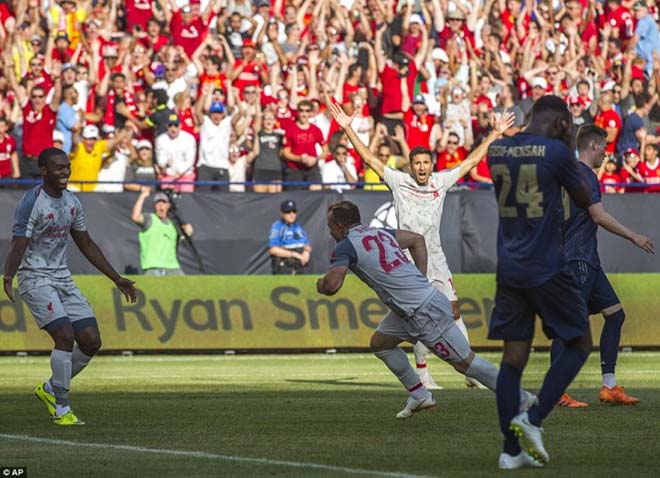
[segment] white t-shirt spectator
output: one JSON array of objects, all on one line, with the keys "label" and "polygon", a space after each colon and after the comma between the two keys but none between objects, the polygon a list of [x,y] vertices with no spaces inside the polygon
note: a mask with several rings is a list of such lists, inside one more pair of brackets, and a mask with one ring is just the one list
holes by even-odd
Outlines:
[{"label": "white t-shirt spectator", "polygon": [[195,138],[190,134],[184,131],[179,131],[177,138],[171,138],[167,132],[158,136],[155,142],[157,162],[167,176],[175,176],[192,173],[195,161],[196,151]]},{"label": "white t-shirt spectator", "polygon": [[[346,176],[336,160],[333,160],[326,162],[322,170],[322,182],[327,184],[336,183],[347,182]],[[338,184],[330,186],[330,188],[340,193],[351,189],[352,188],[349,184],[341,185]],[[351,158],[346,163],[346,167],[354,178],[358,177],[356,169]]]},{"label": "white t-shirt spectator", "polygon": [[[126,176],[126,171],[129,160],[130,150],[125,150],[120,148],[116,148],[113,159],[99,170],[98,181],[124,181]],[[98,184],[96,187],[95,192],[123,192],[123,184],[119,183],[114,183],[112,184]]]},{"label": "white t-shirt spectator", "polygon": [[205,115],[200,128],[200,146],[198,166],[206,166],[212,168],[229,169],[228,150],[228,146],[232,129],[232,117],[228,115],[216,126],[210,118]]},{"label": "white t-shirt spectator", "polygon": [[[228,169],[229,181],[233,183],[233,182],[237,182],[244,183],[246,180],[247,160],[245,155],[241,155],[235,162],[228,161],[229,168]],[[245,186],[241,184],[231,184],[228,189],[232,192],[245,192]]]}]

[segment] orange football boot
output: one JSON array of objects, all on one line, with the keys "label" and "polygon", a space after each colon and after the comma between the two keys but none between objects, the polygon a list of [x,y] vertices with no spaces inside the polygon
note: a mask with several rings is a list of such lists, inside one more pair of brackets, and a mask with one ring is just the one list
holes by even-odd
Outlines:
[{"label": "orange football boot", "polygon": [[599,396],[600,402],[613,405],[635,405],[639,402],[639,398],[632,397],[626,394],[623,387],[619,386],[616,386],[611,389],[604,386],[602,386]]},{"label": "orange football boot", "polygon": [[557,405],[561,407],[572,408],[585,408],[589,406],[588,403],[579,401],[572,398],[565,392],[561,397],[557,404]]}]

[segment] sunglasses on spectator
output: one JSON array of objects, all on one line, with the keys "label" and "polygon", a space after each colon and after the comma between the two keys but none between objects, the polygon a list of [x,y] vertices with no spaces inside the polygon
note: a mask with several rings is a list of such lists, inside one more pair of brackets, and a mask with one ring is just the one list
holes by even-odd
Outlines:
[{"label": "sunglasses on spectator", "polygon": [[458,145],[458,142],[456,141],[448,141],[448,143],[446,144],[453,145]]},{"label": "sunglasses on spectator", "polygon": [[38,95],[32,94],[31,97],[33,99],[40,99],[44,98],[44,97],[43,93],[42,95]]},{"label": "sunglasses on spectator", "polygon": [[311,112],[311,109],[307,108],[301,108],[297,110],[300,112]]},{"label": "sunglasses on spectator", "polygon": [[30,65],[32,67],[39,67],[43,65],[39,62],[31,62]]},{"label": "sunglasses on spectator", "polygon": [[345,151],[338,151],[334,154],[337,156],[347,156],[348,153]]},{"label": "sunglasses on spectator", "polygon": [[383,158],[387,158],[391,155],[383,153],[379,153],[378,156],[379,157]]},{"label": "sunglasses on spectator", "polygon": [[245,89],[244,94],[256,94],[256,90],[246,90]]},{"label": "sunglasses on spectator", "polygon": [[290,211],[285,211],[284,214],[289,214],[294,213],[292,214],[297,214],[297,211],[295,210],[288,210]]},{"label": "sunglasses on spectator", "polygon": [[229,148],[229,153],[239,153],[240,151],[240,149],[238,148]]}]

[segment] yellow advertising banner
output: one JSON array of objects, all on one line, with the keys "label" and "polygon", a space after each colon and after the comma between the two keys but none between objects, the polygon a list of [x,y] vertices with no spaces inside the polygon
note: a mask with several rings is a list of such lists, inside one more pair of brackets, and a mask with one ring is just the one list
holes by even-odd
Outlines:
[{"label": "yellow advertising banner", "polygon": [[[348,277],[341,292],[332,297],[321,296],[315,290],[316,276],[234,276],[134,277],[139,291],[137,304],[128,304],[111,282],[101,276],[76,276],[75,281],[94,309],[102,333],[104,350],[320,349],[327,348],[367,348],[370,337],[387,310],[371,290],[353,276]],[[660,274],[611,274],[610,278],[624,305],[627,317],[621,344],[629,346],[660,346],[660,329],[657,325],[657,312],[660,308]],[[487,340],[487,325],[494,303],[495,280],[493,274],[464,274],[453,277],[460,299],[459,305],[474,346],[497,347],[499,342]],[[15,291],[16,302],[0,301],[0,351],[46,351],[51,349],[52,342],[46,333],[39,330],[26,306]],[[593,317],[592,328],[595,338],[600,332],[603,318]],[[536,345],[549,345],[538,326]]]}]

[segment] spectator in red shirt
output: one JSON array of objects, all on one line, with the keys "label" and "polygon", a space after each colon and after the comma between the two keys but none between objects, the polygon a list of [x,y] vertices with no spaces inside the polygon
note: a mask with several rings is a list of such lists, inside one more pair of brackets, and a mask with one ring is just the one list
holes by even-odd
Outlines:
[{"label": "spectator in red shirt", "polygon": [[660,192],[660,158],[658,152],[658,144],[647,144],[644,148],[644,163],[645,167],[643,173],[644,178],[646,183],[650,185],[647,189],[647,192]]},{"label": "spectator in red shirt", "polygon": [[50,104],[46,101],[47,91],[42,85],[33,85],[32,82],[27,82],[27,89],[18,83],[15,76],[13,63],[10,59],[5,65],[4,75],[9,81],[10,86],[14,93],[22,110],[23,116],[23,138],[28,138],[28,141],[23,140],[23,157],[21,158],[20,169],[23,178],[40,178],[41,174],[37,164],[38,156],[42,150],[53,146],[52,136],[55,128],[57,111],[59,107],[61,96],[61,86],[59,76],[59,66],[53,69],[54,92]]},{"label": "spectator in red shirt", "polygon": [[604,90],[601,90],[601,95],[599,99],[599,111],[594,120],[594,124],[606,130],[607,132],[607,140],[606,153],[610,154],[614,154],[620,130],[622,126],[622,122],[620,117],[613,107],[613,94],[612,90],[614,85],[608,82]]},{"label": "spectator in red shirt", "polygon": [[195,51],[200,45],[206,36],[211,13],[217,14],[222,6],[222,2],[209,2],[207,7],[201,16],[194,14],[191,5],[186,5],[180,10],[175,0],[170,0],[171,13],[168,11],[170,28],[174,44],[178,46],[182,46],[187,56],[192,57]]},{"label": "spectator in red shirt", "polygon": [[30,67],[29,71],[25,76],[25,80],[31,80],[32,85],[41,87],[48,93],[53,86],[53,82],[49,74],[45,71],[44,64],[44,59],[43,55],[36,55],[30,60],[29,67]]},{"label": "spectator in red shirt", "polygon": [[[439,46],[441,48],[446,49],[447,42],[451,37],[459,43],[459,44],[466,41],[474,48],[474,34],[470,30],[465,23],[465,14],[460,10],[456,8],[447,15],[447,25],[442,21],[443,28],[439,29]],[[439,16],[442,16],[441,12]]]},{"label": "spectator in red shirt", "polygon": [[609,194],[620,193],[624,193],[624,188],[616,185],[623,182],[617,170],[616,160],[613,157],[609,156],[602,162],[597,174],[599,181],[601,184],[601,192]]},{"label": "spectator in red shirt", "polygon": [[141,31],[147,31],[147,23],[153,15],[152,8],[153,0],[125,0],[126,18],[128,26],[139,26]]},{"label": "spectator in red shirt", "polygon": [[146,47],[152,49],[155,54],[159,53],[161,49],[169,43],[170,38],[162,34],[162,28],[158,20],[152,17],[147,22],[146,33],[148,34],[141,40],[145,45]]},{"label": "spectator in red shirt", "polygon": [[268,84],[270,80],[268,68],[265,62],[265,58],[262,52],[257,53],[255,44],[250,38],[243,41],[242,52],[242,58],[237,60],[234,64],[230,77],[235,87],[239,89],[241,93],[241,99],[243,90],[246,86],[251,85],[257,87]]},{"label": "spectator in red shirt", "polygon": [[[457,133],[446,130],[445,131],[441,140],[437,142],[436,155],[436,171],[441,171],[453,168],[461,163],[466,158],[468,154],[466,149],[459,145],[460,139]],[[463,181],[462,177],[459,182]]]},{"label": "spectator in red shirt", "polygon": [[[312,111],[312,105],[310,101],[304,100],[298,104],[298,116],[295,122],[289,123],[286,127],[285,144],[282,155],[286,162],[285,181],[298,181],[321,182],[321,177],[318,165],[319,158],[324,158],[328,155],[327,146],[324,142],[321,130],[308,121]],[[304,189],[304,185],[286,186],[286,190]],[[322,184],[314,184],[309,186],[310,190],[322,190]]]},{"label": "spectator in red shirt", "polygon": [[607,0],[606,7],[606,13],[602,21],[603,23],[606,22],[610,25],[614,38],[620,39],[623,50],[627,49],[627,44],[634,34],[634,19],[632,14],[628,8],[622,5],[622,0]]},{"label": "spectator in red shirt", "polygon": [[0,116],[0,178],[20,178],[21,175],[18,156],[16,150],[16,142],[12,136],[8,134],[9,128],[8,120],[4,117]]},{"label": "spectator in red shirt", "polygon": [[[630,148],[624,152],[624,158],[623,167],[621,171],[621,178],[623,183],[645,183],[644,177],[646,176],[645,165],[640,159],[638,151],[634,148]],[[624,188],[627,193],[633,192],[638,193],[644,192],[646,188],[642,186],[632,186]]]},{"label": "spectator in red shirt", "polygon": [[429,149],[431,148],[431,137],[435,130],[436,139],[440,134],[440,127],[436,123],[434,115],[429,114],[423,95],[417,95],[413,100],[412,108],[404,113],[404,120],[406,135],[406,139],[408,146],[412,149],[419,146]]}]

